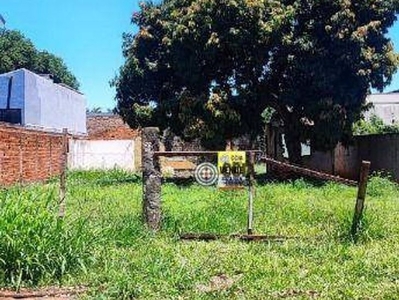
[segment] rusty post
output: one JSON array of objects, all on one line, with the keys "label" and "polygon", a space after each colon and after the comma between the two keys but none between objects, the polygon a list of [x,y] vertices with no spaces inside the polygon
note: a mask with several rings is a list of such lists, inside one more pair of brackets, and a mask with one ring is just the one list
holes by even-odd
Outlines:
[{"label": "rusty post", "polygon": [[360,175],[358,190],[357,200],[356,202],[354,214],[351,231],[352,237],[355,239],[358,231],[359,225],[361,221],[363,215],[364,205],[367,187],[368,177],[371,163],[368,161],[362,161]]},{"label": "rusty post", "polygon": [[63,219],[65,215],[66,197],[66,181],[67,163],[68,141],[68,130],[67,128],[63,128],[62,135],[62,145],[61,166],[60,180],[59,201],[59,212],[58,216]]},{"label": "rusty post", "polygon": [[254,164],[255,166],[255,153],[250,151],[249,156],[249,165],[248,163],[249,168],[248,173],[249,171],[249,189],[248,210],[248,215],[247,234],[249,235],[253,234],[253,211],[254,191],[254,187],[255,181],[254,177],[255,169]]},{"label": "rusty post", "polygon": [[19,134],[19,184],[22,185],[24,180],[24,174],[23,170],[24,162],[23,164],[24,156],[24,151],[22,133],[21,131]]},{"label": "rusty post", "polygon": [[161,175],[158,157],[154,155],[154,151],[159,151],[160,142],[159,137],[159,129],[154,127],[150,127],[142,129],[142,159],[143,181],[143,218],[148,228],[154,231],[158,231],[160,229],[161,221]]}]

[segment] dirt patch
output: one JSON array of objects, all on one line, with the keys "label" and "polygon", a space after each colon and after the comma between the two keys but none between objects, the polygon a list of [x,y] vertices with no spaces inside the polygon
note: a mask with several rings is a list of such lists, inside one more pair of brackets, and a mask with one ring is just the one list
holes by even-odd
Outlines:
[{"label": "dirt patch", "polygon": [[320,295],[317,291],[311,290],[303,291],[305,290],[292,289],[288,289],[286,290],[274,293],[273,296],[275,298],[290,298],[301,297],[305,297],[309,299],[316,299],[320,297]]},{"label": "dirt patch", "polygon": [[230,277],[224,274],[220,274],[211,278],[209,283],[206,285],[200,284],[195,287],[197,291],[206,293],[211,292],[226,290],[230,289],[234,284],[242,278],[242,274],[240,274]]}]

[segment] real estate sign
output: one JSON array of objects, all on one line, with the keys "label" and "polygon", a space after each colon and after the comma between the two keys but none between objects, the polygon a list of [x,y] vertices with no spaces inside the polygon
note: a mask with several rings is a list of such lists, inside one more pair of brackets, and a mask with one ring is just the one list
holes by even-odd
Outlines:
[{"label": "real estate sign", "polygon": [[218,183],[218,188],[233,189],[238,189],[243,188],[246,181],[246,155],[245,151],[223,151],[218,153],[218,166],[217,164],[219,174]]}]

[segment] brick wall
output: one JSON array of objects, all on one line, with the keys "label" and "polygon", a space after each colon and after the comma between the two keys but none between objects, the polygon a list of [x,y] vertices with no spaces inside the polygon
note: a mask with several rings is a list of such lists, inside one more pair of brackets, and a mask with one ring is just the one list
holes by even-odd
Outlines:
[{"label": "brick wall", "polygon": [[96,115],[87,115],[87,127],[88,139],[93,140],[122,140],[133,139],[138,136],[138,131],[131,128],[124,122],[120,116],[111,114],[100,114]]},{"label": "brick wall", "polygon": [[43,181],[59,174],[62,166],[63,138],[61,134],[48,133],[40,131],[26,129],[19,126],[12,126],[4,124],[0,124],[0,186],[4,186],[19,183],[28,183],[38,181]]}]

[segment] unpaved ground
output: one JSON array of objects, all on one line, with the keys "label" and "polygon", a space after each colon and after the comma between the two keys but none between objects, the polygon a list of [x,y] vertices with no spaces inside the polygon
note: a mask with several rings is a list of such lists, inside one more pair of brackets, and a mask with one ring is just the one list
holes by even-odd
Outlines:
[{"label": "unpaved ground", "polygon": [[26,300],[71,300],[75,299],[75,298],[67,296],[63,297],[49,297],[45,296],[47,297],[42,297],[36,298],[38,297],[32,298],[25,298],[5,297],[0,298],[0,299],[5,300],[23,299]]},{"label": "unpaved ground", "polygon": [[10,300],[14,299],[33,300],[73,300],[77,298],[77,295],[85,293],[88,289],[85,287],[69,287],[65,288],[53,287],[42,289],[22,289],[18,292],[10,290],[4,289],[0,289],[0,300]]}]

